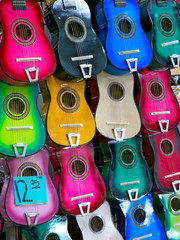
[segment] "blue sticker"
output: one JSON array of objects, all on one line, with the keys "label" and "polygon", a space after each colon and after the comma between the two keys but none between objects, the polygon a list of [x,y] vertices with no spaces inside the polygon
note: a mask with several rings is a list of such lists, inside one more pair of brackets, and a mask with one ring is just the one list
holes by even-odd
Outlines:
[{"label": "blue sticker", "polygon": [[46,177],[45,175],[41,175],[39,176],[29,176],[17,177],[13,177],[14,193],[15,201],[15,205],[21,205],[34,204],[38,204],[47,203],[47,199],[46,182]]}]

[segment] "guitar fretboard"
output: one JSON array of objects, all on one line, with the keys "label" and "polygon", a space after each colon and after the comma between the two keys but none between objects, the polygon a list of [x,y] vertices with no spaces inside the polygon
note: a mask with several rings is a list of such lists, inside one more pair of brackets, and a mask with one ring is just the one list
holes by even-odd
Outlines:
[{"label": "guitar fretboard", "polygon": [[125,7],[126,5],[126,0],[114,0],[114,3],[115,7]]},{"label": "guitar fretboard", "polygon": [[75,0],[63,0],[62,3],[63,1],[63,6],[65,10],[68,9],[76,9],[76,5]]},{"label": "guitar fretboard", "polygon": [[167,0],[156,0],[157,6],[160,7],[168,5],[167,4]]},{"label": "guitar fretboard", "polygon": [[26,4],[26,0],[12,0],[13,10],[27,10]]}]

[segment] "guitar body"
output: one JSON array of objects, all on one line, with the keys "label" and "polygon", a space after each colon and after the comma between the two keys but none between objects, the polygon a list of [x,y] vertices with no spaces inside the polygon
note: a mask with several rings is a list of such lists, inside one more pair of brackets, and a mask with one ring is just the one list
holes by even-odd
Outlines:
[{"label": "guitar body", "polygon": [[94,160],[94,151],[93,146],[90,142],[89,144],[81,146],[77,148],[65,148],[60,150],[56,150],[56,154],[61,166],[61,175],[59,185],[59,197],[61,206],[63,210],[70,214],[75,215],[85,215],[94,211],[102,205],[105,199],[105,187],[102,179],[95,165]]},{"label": "guitar body", "polygon": [[[44,101],[44,105],[41,114],[47,129],[47,142],[49,146],[55,146],[58,148],[63,145],[64,146],[76,146],[84,144],[92,140],[94,136],[96,128],[94,118],[84,96],[85,88],[85,80],[77,81],[78,82],[63,81],[53,75],[47,79],[45,89],[41,88]],[[47,97],[47,94],[43,94],[48,90],[50,97]],[[71,134],[76,135],[71,137]]]},{"label": "guitar body", "polygon": [[[59,205],[58,196],[55,188],[49,175],[48,171],[49,155],[47,150],[44,148],[34,155],[28,157],[22,158],[12,158],[6,160],[10,171],[10,179],[6,193],[5,198],[4,207],[8,217],[13,222],[17,224],[24,225],[32,226],[46,222],[49,220],[57,213]],[[31,203],[30,206],[27,202],[25,205],[15,205],[15,189],[13,182],[13,177],[31,176],[35,176],[39,177],[45,174],[46,182],[47,202],[39,204],[35,204]],[[20,197],[24,195],[21,202],[25,201],[28,202],[33,196],[28,193],[28,189],[22,188],[24,190],[19,192]],[[21,188],[18,185],[19,190]],[[18,183],[19,185],[22,183]]]},{"label": "guitar body", "polygon": [[152,182],[149,168],[142,154],[141,147],[141,139],[139,136],[128,140],[120,142],[110,142],[109,147],[111,152],[112,160],[111,165],[109,171],[109,186],[111,193],[116,199],[121,200],[129,200],[133,201],[138,199],[150,192],[152,186]]},{"label": "guitar body", "polygon": [[[115,67],[121,70],[124,70],[130,72],[136,71],[145,67],[150,63],[152,55],[150,45],[146,36],[140,24],[139,17],[139,9],[138,5],[135,0],[125,0],[125,6],[119,6],[117,0],[105,0],[103,3],[103,11],[108,25],[106,34],[106,39],[102,41],[105,42],[105,48],[109,62]],[[103,37],[105,36],[103,33]]]},{"label": "guitar body", "polygon": [[138,73],[141,89],[140,97],[139,102],[139,113],[141,117],[142,126],[146,130],[152,132],[150,133],[157,132],[162,132],[167,131],[177,126],[180,120],[180,110],[179,105],[175,96],[171,88],[170,81],[170,74],[169,70],[155,71],[151,71],[145,70],[140,73]]},{"label": "guitar body", "polygon": [[20,87],[16,86],[12,86],[0,81],[0,97],[1,101],[0,108],[1,113],[0,136],[0,152],[5,155],[13,157],[28,156],[37,152],[43,147],[45,143],[46,135],[44,125],[37,107],[38,85],[32,85]]},{"label": "guitar body", "polygon": [[25,0],[26,10],[13,10],[12,4],[12,0],[2,0],[0,4],[0,21],[2,25],[3,29],[3,35],[2,40],[0,46],[0,63],[1,67],[0,72],[0,78],[4,81],[10,84],[19,85],[26,84],[30,82],[34,82],[33,83],[46,78],[51,75],[54,71],[56,66],[56,61],[54,53],[50,44],[43,31],[42,24],[42,13],[41,9],[36,1],[32,0]]},{"label": "guitar body", "polygon": [[163,205],[165,218],[164,219],[165,230],[168,238],[170,240],[179,240],[180,232],[180,209],[179,205],[180,201],[180,194],[176,193],[174,194],[159,194],[158,196],[162,204]]},{"label": "guitar body", "polygon": [[99,100],[95,115],[96,128],[100,134],[109,139],[117,140],[124,139],[128,139],[133,137],[139,133],[141,125],[140,115],[139,114],[133,97],[134,81],[132,74],[124,76],[111,75],[105,72],[101,72],[97,77],[97,83],[99,90]]},{"label": "guitar body", "polygon": [[180,26],[179,13],[178,6],[176,0],[161,1],[163,3],[158,6],[157,2],[161,2],[154,0],[147,0],[146,4],[147,12],[152,24],[150,33],[148,33],[153,53],[153,60],[151,65],[150,63],[150,69],[155,69],[159,68],[158,65],[170,68],[174,67],[178,67],[180,63]]},{"label": "guitar body", "polygon": [[75,0],[68,4],[68,1],[64,0],[58,0],[53,3],[52,12],[59,29],[59,38],[58,47],[59,59],[64,70],[71,75],[77,77],[82,77],[86,78],[97,75],[99,73],[105,68],[107,61],[105,52],[103,47],[101,43],[93,29],[91,25],[91,20],[90,11],[88,5],[85,1]]},{"label": "guitar body", "polygon": [[120,206],[125,216],[126,222],[126,240],[137,239],[148,239],[165,240],[166,238],[163,227],[160,221],[156,215],[153,208],[152,198],[151,194],[148,194],[142,198],[132,202],[128,201],[126,201],[120,202]]},{"label": "guitar body", "polygon": [[101,206],[100,208],[93,212],[85,216],[76,216],[76,219],[79,226],[82,232],[83,238],[85,240],[97,239],[98,240],[104,239],[109,240],[123,240],[123,239],[121,235],[116,228],[113,223],[109,204],[106,200]]},{"label": "guitar body", "polygon": [[[175,128],[167,132],[163,133],[158,133],[150,135],[149,136],[150,142],[152,146],[154,154],[155,161],[154,172],[156,184],[159,189],[163,192],[174,192],[176,188],[174,189],[173,187],[173,183],[174,183],[180,179],[179,174],[180,176],[180,133],[178,127],[175,127]],[[176,183],[175,185],[174,187],[176,187]]]}]

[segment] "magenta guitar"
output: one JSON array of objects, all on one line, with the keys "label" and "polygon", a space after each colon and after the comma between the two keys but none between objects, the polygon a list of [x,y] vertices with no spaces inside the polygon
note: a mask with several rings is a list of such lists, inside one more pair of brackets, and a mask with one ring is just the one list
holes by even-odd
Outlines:
[{"label": "magenta guitar", "polygon": [[34,0],[2,0],[0,3],[0,22],[3,29],[3,33],[1,42],[0,47],[0,78],[4,81],[10,84],[19,85],[26,84],[30,82],[35,83],[50,76],[54,72],[56,65],[55,55],[51,46],[43,31],[42,25],[43,17],[41,9],[38,3]]},{"label": "magenta guitar", "polygon": [[88,143],[87,145],[83,145],[79,147],[75,148],[65,148],[60,150],[56,150],[56,154],[61,166],[61,175],[59,185],[59,195],[61,207],[70,214],[75,215],[85,215],[89,213],[94,211],[102,205],[105,199],[105,187],[102,179],[95,165],[94,160],[94,151],[92,143]]},{"label": "magenta guitar", "polygon": [[177,126],[175,128],[167,132],[163,133],[156,133],[148,136],[153,149],[155,161],[154,170],[154,174],[157,187],[163,192],[176,192],[179,190],[180,186],[180,132]]},{"label": "magenta guitar", "polygon": [[141,87],[141,92],[139,100],[139,105],[138,107],[141,119],[142,125],[141,132],[145,134],[149,132],[151,133],[156,132],[166,132],[171,129],[175,127],[179,123],[180,119],[180,109],[176,98],[171,88],[170,83],[170,70],[153,71],[149,71],[146,69],[144,69],[138,73],[138,75]]},{"label": "magenta guitar", "polygon": [[5,160],[10,171],[10,177],[4,199],[4,208],[8,218],[13,222],[17,224],[23,225],[34,226],[46,222],[52,218],[57,212],[59,207],[59,202],[57,192],[54,186],[48,173],[49,154],[47,150],[44,148],[37,153],[28,157],[20,158],[13,158]]}]

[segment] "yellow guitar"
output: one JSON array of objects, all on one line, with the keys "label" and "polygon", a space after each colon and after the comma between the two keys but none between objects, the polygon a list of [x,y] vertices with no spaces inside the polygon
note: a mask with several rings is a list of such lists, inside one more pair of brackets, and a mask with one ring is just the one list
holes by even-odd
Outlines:
[{"label": "yellow guitar", "polygon": [[96,128],[94,119],[90,109],[85,99],[84,93],[85,89],[85,80],[78,79],[75,83],[69,80],[60,80],[55,74],[52,75],[45,81],[40,85],[41,92],[43,96],[43,102],[44,102],[41,114],[43,120],[45,125],[46,125],[47,135],[46,143],[50,146],[57,148],[61,146],[77,146],[85,144],[91,141],[94,136]]}]

